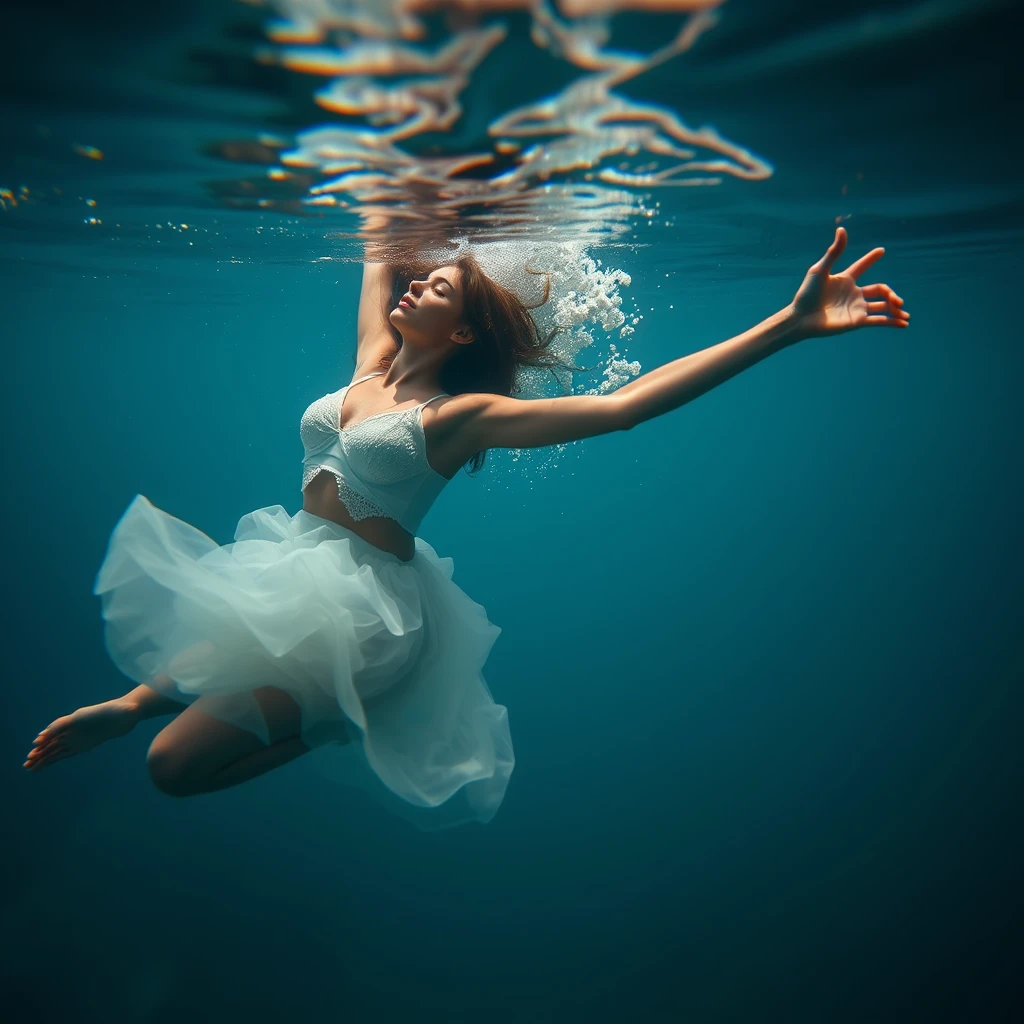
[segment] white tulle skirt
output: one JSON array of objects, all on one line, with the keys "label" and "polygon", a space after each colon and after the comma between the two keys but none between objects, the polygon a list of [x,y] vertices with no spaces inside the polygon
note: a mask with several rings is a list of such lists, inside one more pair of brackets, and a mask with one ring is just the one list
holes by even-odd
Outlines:
[{"label": "white tulle skirt", "polygon": [[292,516],[280,504],[255,510],[238,520],[234,542],[220,546],[198,529],[152,505],[145,496],[137,494],[114,529],[93,590],[101,599],[106,650],[122,673],[186,704],[202,701],[201,709],[271,742],[254,688],[276,686],[295,699],[301,712],[301,737],[313,750],[307,755],[331,779],[363,789],[392,811],[426,830],[491,819],[501,803],[515,762],[505,707],[495,703],[481,672],[500,629],[452,580],[453,562],[417,536],[413,560],[407,562],[368,543],[351,530],[301,509]]}]

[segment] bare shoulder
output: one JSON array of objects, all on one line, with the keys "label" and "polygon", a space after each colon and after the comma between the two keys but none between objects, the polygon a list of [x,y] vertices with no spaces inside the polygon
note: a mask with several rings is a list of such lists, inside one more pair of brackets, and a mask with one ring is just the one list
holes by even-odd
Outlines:
[{"label": "bare shoulder", "polygon": [[431,402],[423,410],[424,427],[440,442],[446,442],[455,437],[465,434],[468,426],[478,414],[478,410],[493,396],[482,393],[464,393],[444,397]]},{"label": "bare shoulder", "polygon": [[628,428],[628,410],[625,403],[614,395],[572,395],[549,398],[521,399],[503,395],[476,392],[457,395],[432,403],[440,436],[466,453],[466,460],[476,451],[498,447],[515,448],[548,446]]}]

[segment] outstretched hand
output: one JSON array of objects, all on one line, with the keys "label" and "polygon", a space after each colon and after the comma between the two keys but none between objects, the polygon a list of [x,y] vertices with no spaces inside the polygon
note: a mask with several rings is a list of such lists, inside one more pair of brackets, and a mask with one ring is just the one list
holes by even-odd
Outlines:
[{"label": "outstretched hand", "polygon": [[874,248],[842,272],[832,275],[831,268],[845,249],[847,237],[846,228],[838,227],[833,242],[820,260],[810,267],[791,305],[796,331],[804,338],[834,335],[866,326],[909,327],[910,314],[903,309],[903,300],[886,284],[880,282],[859,287],[855,280],[884,255],[884,248]]}]

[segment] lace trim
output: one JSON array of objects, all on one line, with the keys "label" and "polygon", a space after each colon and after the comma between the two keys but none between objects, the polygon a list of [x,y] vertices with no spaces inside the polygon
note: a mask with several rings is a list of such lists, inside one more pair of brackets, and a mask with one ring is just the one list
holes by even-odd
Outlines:
[{"label": "lace trim", "polygon": [[353,520],[357,521],[371,517],[395,518],[384,509],[351,487],[337,470],[327,465],[312,465],[307,468],[303,475],[301,488],[304,492],[306,487],[322,469],[331,473],[336,477],[339,498],[345,506]]}]

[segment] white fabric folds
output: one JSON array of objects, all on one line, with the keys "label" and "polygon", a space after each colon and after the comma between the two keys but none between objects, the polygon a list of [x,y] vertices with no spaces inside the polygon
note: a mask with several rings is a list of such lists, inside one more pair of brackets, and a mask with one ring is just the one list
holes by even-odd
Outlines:
[{"label": "white fabric folds", "polygon": [[[291,516],[280,504],[255,510],[239,519],[233,542],[220,546],[198,529],[158,508],[137,494],[114,529],[93,589],[101,600],[106,650],[122,673],[187,704],[203,698],[202,709],[270,741],[267,726],[251,690],[270,684],[290,693],[301,709],[301,736],[314,750],[307,754],[329,778],[361,788],[424,831],[492,818],[501,803],[515,762],[505,707],[495,703],[481,672],[500,630],[452,579],[454,563],[417,536],[413,560],[406,562],[372,545],[347,528],[302,510]],[[153,685],[157,675],[169,676],[175,687]]]}]

